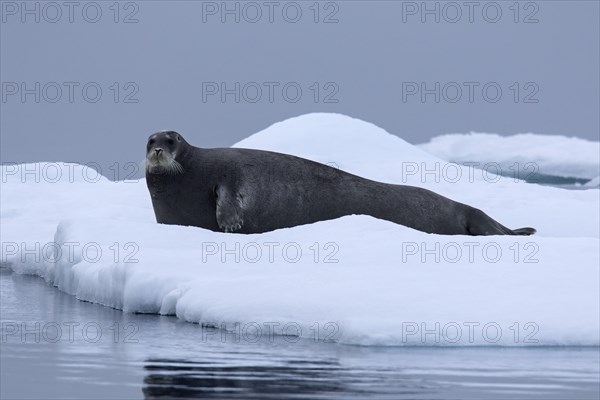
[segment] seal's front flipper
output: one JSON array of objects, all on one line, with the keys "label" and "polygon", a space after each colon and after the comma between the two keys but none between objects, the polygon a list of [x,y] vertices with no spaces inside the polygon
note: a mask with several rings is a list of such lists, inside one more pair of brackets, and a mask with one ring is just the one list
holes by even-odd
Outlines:
[{"label": "seal's front flipper", "polygon": [[242,199],[240,195],[223,185],[219,185],[215,187],[216,203],[216,218],[220,229],[225,232],[235,232],[240,230],[243,225],[243,218]]}]

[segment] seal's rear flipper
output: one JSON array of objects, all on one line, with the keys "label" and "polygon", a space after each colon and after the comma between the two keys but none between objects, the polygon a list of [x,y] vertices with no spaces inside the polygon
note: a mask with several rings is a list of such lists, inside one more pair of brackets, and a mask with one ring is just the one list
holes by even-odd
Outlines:
[{"label": "seal's rear flipper", "polygon": [[535,234],[537,232],[536,229],[530,227],[526,227],[524,228],[514,229],[513,232],[514,235],[523,235],[527,236]]}]

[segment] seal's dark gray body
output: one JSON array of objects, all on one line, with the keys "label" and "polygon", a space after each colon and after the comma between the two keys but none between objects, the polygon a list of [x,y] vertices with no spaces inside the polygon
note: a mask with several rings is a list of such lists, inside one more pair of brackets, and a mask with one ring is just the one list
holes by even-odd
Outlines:
[{"label": "seal's dark gray body", "polygon": [[429,233],[473,235],[527,235],[535,232],[533,228],[508,229],[478,209],[446,198],[426,189],[409,186],[388,184],[370,180],[316,162],[285,154],[258,150],[229,148],[202,149],[191,146],[176,132],[161,132],[149,137],[148,154],[162,150],[175,155],[174,159],[181,165],[183,172],[170,174],[164,171],[147,169],[146,177],[157,221],[166,224],[197,226],[215,231],[247,233],[258,233],[331,219],[353,214],[363,214],[390,221]]}]

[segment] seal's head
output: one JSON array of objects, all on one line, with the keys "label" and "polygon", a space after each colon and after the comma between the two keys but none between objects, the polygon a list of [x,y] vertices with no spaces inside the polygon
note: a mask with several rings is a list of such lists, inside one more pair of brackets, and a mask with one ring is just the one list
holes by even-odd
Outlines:
[{"label": "seal's head", "polygon": [[181,154],[187,143],[177,132],[171,131],[162,131],[151,135],[148,140],[147,144],[146,167],[147,172],[153,174],[167,174],[172,175],[179,174],[184,172],[183,168],[177,160],[177,156]]}]

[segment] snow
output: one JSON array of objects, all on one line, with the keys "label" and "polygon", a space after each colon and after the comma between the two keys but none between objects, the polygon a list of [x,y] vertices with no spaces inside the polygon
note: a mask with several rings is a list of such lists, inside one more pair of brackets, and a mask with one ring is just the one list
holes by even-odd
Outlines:
[{"label": "snow", "polygon": [[510,136],[502,136],[495,134],[472,132],[468,134],[448,134],[435,137],[426,143],[419,145],[420,148],[444,160],[460,163],[465,162],[498,163],[507,174],[520,168],[524,174],[534,172],[549,175],[569,178],[600,179],[600,142],[595,142],[580,138],[555,135],[542,135],[530,133],[519,134]]},{"label": "snow", "polygon": [[169,314],[187,321],[233,329],[252,326],[278,333],[359,345],[431,345],[452,346],[489,345],[523,346],[534,345],[599,345],[600,196],[598,190],[575,191],[532,184],[510,178],[490,177],[461,166],[459,180],[450,174],[447,163],[369,123],[338,114],[310,114],[280,122],[238,143],[235,147],[259,148],[293,154],[333,165],[371,179],[421,186],[480,208],[509,227],[534,226],[539,233],[531,237],[476,237],[430,235],[367,216],[353,216],[256,235],[219,234],[198,228],[156,224],[145,181],[125,182],[80,178],[88,167],[61,163],[60,170],[73,170],[75,178],[66,173],[59,179],[35,179],[36,174],[22,175],[23,170],[50,171],[54,163],[3,166],[1,199],[2,264],[19,273],[35,274],[77,298],[132,312]]}]

